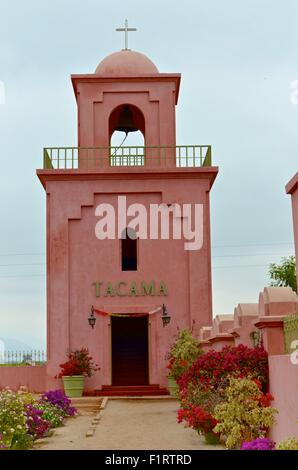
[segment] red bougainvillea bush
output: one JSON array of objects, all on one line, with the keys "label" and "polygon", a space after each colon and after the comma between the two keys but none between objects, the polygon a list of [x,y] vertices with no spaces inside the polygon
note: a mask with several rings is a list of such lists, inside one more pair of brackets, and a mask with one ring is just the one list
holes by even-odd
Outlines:
[{"label": "red bougainvillea bush", "polygon": [[241,344],[235,347],[226,346],[220,351],[211,350],[199,357],[178,381],[181,392],[189,387],[190,384],[195,385],[199,384],[207,387],[205,388],[216,388],[223,383],[223,380],[228,377],[246,378],[247,377],[258,379],[262,385],[262,388],[265,389],[268,379],[268,354],[262,347],[250,348]]},{"label": "red bougainvillea bush", "polygon": [[[226,346],[220,351],[212,350],[198,357],[189,369],[178,379],[180,403],[180,408],[178,411],[178,422],[184,421],[187,427],[191,427],[202,433],[211,432],[217,422],[214,416],[214,411],[217,406],[226,401],[226,391],[231,377],[238,378],[246,378],[253,379],[257,384],[259,388],[265,391],[268,380],[268,358],[267,353],[262,347],[252,348],[242,345],[235,347]],[[272,399],[271,395],[262,393],[261,398],[263,401],[260,406],[268,406],[270,399]]]},{"label": "red bougainvillea bush", "polygon": [[64,363],[59,365],[61,372],[55,378],[61,378],[64,376],[69,376],[82,375],[86,377],[91,377],[96,371],[100,370],[99,365],[94,363],[92,357],[89,353],[89,350],[86,348],[82,348],[79,350],[70,351],[67,353],[68,361]]}]

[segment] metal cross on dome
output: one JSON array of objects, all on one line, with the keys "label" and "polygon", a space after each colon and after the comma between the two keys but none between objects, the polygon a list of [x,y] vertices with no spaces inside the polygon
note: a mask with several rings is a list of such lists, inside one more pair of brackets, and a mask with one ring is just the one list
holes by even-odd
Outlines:
[{"label": "metal cross on dome", "polygon": [[129,28],[128,25],[128,21],[129,20],[125,19],[125,27],[123,28],[117,28],[116,31],[119,32],[125,32],[125,50],[128,50],[128,32],[133,31],[137,31],[137,29],[135,28]]}]

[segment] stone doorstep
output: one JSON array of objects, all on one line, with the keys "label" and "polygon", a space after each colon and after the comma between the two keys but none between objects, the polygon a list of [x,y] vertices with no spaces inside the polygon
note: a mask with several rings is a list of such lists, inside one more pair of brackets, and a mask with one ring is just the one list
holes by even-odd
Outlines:
[{"label": "stone doorstep", "polygon": [[91,415],[101,410],[105,406],[104,399],[101,397],[74,397],[76,398],[71,398],[71,404],[77,409],[78,413],[78,415]]},{"label": "stone doorstep", "polygon": [[109,399],[110,400],[122,400],[131,401],[135,400],[140,401],[154,401],[159,400],[163,401],[172,400],[177,400],[177,398],[173,396],[169,395],[159,396],[119,396],[97,397],[81,397],[72,399],[72,405],[76,407],[78,411],[78,415],[94,415],[95,413],[105,409]]},{"label": "stone doorstep", "polygon": [[87,407],[95,409],[100,409],[103,401],[102,397],[81,397],[77,398],[71,398],[71,405],[79,409],[81,408],[85,408]]},{"label": "stone doorstep", "polygon": [[73,406],[79,406],[83,404],[86,404],[96,406],[100,406],[102,401],[102,397],[95,397],[83,396],[81,397],[75,397],[71,398],[71,402]]}]

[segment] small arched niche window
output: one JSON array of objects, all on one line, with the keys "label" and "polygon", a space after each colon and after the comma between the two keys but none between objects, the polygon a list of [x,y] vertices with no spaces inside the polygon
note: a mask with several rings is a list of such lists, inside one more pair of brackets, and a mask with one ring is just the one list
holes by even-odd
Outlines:
[{"label": "small arched niche window", "polygon": [[122,271],[137,271],[137,236],[135,231],[131,228],[127,228],[122,232],[121,243],[121,255]]},{"label": "small arched niche window", "polygon": [[142,112],[136,106],[129,104],[124,104],[115,108],[112,112],[109,119],[109,129],[111,153],[111,158],[110,160],[111,166],[140,166],[144,165],[145,143],[145,120]]}]

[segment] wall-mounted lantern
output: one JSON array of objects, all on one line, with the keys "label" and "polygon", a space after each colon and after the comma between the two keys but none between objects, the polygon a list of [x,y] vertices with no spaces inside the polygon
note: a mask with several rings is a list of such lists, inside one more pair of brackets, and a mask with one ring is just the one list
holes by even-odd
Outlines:
[{"label": "wall-mounted lantern", "polygon": [[170,323],[171,319],[171,317],[167,310],[166,306],[164,303],[162,306],[162,319],[163,327],[164,327]]},{"label": "wall-mounted lantern", "polygon": [[90,326],[91,326],[93,330],[96,322],[96,318],[94,312],[94,308],[92,304],[91,311],[91,312],[88,318],[88,322]]}]

